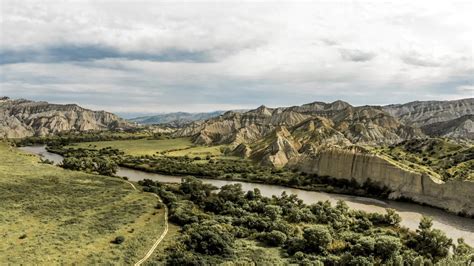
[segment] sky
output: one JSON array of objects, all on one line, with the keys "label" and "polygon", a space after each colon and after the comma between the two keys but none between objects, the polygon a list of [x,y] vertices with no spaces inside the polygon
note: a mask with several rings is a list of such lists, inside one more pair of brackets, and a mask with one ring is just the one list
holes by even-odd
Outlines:
[{"label": "sky", "polygon": [[401,103],[417,100],[447,100],[474,97],[474,38],[474,1],[310,1],[306,2],[264,1],[115,1],[34,1],[0,0],[0,95],[59,103],[76,103],[84,107],[122,113],[149,113],[183,111],[192,112],[253,108],[263,104],[270,107],[298,105],[315,101],[331,102],[340,99],[355,105]]}]

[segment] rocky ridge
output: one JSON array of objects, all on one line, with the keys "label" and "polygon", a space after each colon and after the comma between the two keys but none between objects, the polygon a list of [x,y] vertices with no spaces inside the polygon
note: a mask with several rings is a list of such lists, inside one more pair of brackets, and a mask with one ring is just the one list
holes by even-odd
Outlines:
[{"label": "rocky ridge", "polygon": [[30,136],[43,136],[64,131],[77,131],[98,130],[115,129],[131,127],[131,124],[111,113],[103,111],[94,111],[83,108],[75,104],[67,104],[63,105],[44,102],[36,102],[23,99],[14,100],[3,96],[0,100],[0,137],[7,138],[20,138]]}]

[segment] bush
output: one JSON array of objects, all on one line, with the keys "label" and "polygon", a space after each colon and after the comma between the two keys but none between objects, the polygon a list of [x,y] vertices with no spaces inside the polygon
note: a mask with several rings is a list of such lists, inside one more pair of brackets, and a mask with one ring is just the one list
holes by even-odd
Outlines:
[{"label": "bush", "polygon": [[305,247],[308,251],[315,252],[320,252],[325,251],[327,247],[332,241],[332,236],[329,230],[326,226],[322,225],[314,225],[304,229],[303,234],[305,241]]},{"label": "bush", "polygon": [[400,239],[396,238],[397,237],[383,235],[376,238],[375,246],[375,250],[376,252],[382,259],[387,260],[393,257],[398,254],[402,246]]},{"label": "bush", "polygon": [[263,233],[259,236],[259,240],[263,241],[265,243],[270,246],[280,246],[284,244],[286,242],[287,238],[286,234],[283,233],[283,232],[275,230],[273,230],[273,231],[265,233]]},{"label": "bush", "polygon": [[125,241],[125,237],[121,236],[118,236],[111,242],[115,244],[120,244],[124,242]]},{"label": "bush", "polygon": [[208,225],[206,226],[198,225],[186,232],[187,236],[184,242],[189,249],[193,250],[202,254],[211,255],[218,255],[225,256],[233,254],[232,248],[234,241],[233,235],[222,226],[218,224],[210,226]]}]

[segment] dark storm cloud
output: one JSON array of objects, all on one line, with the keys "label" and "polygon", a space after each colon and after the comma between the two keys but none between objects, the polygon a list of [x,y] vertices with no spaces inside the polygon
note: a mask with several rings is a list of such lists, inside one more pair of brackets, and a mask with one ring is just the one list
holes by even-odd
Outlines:
[{"label": "dark storm cloud", "polygon": [[189,51],[172,49],[168,49],[161,52],[154,53],[138,52],[123,52],[115,48],[97,45],[74,45],[66,44],[39,48],[29,48],[18,50],[0,50],[0,65],[31,62],[40,63],[82,62],[86,61],[117,58],[131,60],[137,60],[163,62],[211,62],[214,60],[212,55],[207,51]]}]

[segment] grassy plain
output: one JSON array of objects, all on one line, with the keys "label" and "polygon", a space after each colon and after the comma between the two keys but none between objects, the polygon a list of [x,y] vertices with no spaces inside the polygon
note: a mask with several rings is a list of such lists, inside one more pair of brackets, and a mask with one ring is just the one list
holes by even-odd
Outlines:
[{"label": "grassy plain", "polygon": [[[102,264],[106,263],[121,264],[132,264],[143,257],[164,228],[164,209],[155,209],[158,200],[150,194],[133,190],[131,186],[119,179],[66,170],[50,165],[40,163],[38,157],[20,151],[0,141],[0,237],[0,264]],[[110,243],[118,235],[126,237],[121,245]]]},{"label": "grassy plain", "polygon": [[208,146],[201,146],[193,144],[190,138],[160,139],[159,140],[153,139],[145,139],[131,140],[101,141],[95,142],[89,142],[77,143],[67,146],[67,148],[76,148],[99,149],[109,147],[121,150],[128,155],[136,156],[147,155],[158,155],[156,156],[164,155],[174,157],[188,156],[192,158],[199,157],[203,159],[195,161],[197,163],[202,163],[207,162],[206,157],[210,157],[222,159],[238,159],[238,157],[230,156],[224,156],[223,150],[227,147],[226,145]]},{"label": "grassy plain", "polygon": [[92,142],[88,142],[78,143],[67,147],[81,148],[98,149],[109,147],[115,148],[125,152],[126,154],[138,156],[141,155],[151,155],[172,150],[179,150],[189,148],[193,145],[189,138],[163,139],[158,140],[150,139],[129,140],[104,141]]}]

